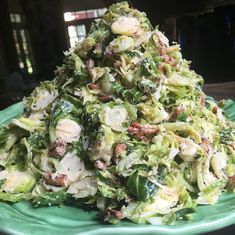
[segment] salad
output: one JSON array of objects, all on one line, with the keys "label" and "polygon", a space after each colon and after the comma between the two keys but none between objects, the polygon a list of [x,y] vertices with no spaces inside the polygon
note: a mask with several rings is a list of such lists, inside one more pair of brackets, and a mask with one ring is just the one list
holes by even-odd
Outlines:
[{"label": "salad", "polygon": [[179,45],[175,43],[171,45],[162,32],[152,26],[145,14],[128,6],[127,1],[110,6],[103,18],[94,21],[87,37],[65,53],[64,64],[56,69],[54,80],[42,82],[29,97],[24,98],[24,114],[0,128],[0,200],[11,202],[30,200],[35,207],[68,204],[76,206],[97,209],[105,222],[116,223],[123,219],[127,219],[136,223],[171,224],[176,220],[190,220],[198,204],[215,204],[222,191],[235,192],[235,124],[227,119],[223,112],[223,102],[208,100],[202,90],[203,78],[190,69],[190,62],[182,58]]}]

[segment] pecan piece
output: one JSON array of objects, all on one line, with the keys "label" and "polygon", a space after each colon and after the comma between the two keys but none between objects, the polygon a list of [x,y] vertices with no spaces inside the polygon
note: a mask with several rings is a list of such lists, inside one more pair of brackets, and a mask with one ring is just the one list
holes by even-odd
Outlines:
[{"label": "pecan piece", "polygon": [[118,219],[121,219],[123,217],[121,211],[110,208],[108,208],[107,211],[107,216],[112,216]]},{"label": "pecan piece", "polygon": [[219,101],[219,106],[222,107],[225,105],[225,100],[223,99]]},{"label": "pecan piece", "polygon": [[159,131],[159,129],[158,128],[147,125],[146,125],[142,127],[143,134],[146,135],[154,135],[158,133]]},{"label": "pecan piece", "polygon": [[202,138],[202,144],[201,145],[206,154],[209,155],[209,154],[212,150],[211,144],[210,143],[208,139],[206,138]]},{"label": "pecan piece", "polygon": [[111,95],[107,94],[102,94],[98,96],[98,98],[100,101],[109,102],[107,101],[112,101],[113,99],[113,97]]},{"label": "pecan piece", "polygon": [[139,132],[134,135],[136,139],[143,141],[146,141],[144,142],[148,141],[148,140],[144,134],[145,133],[141,131]]},{"label": "pecan piece", "polygon": [[123,152],[124,152],[126,148],[126,144],[122,143],[117,143],[119,144],[116,144],[114,151],[114,152],[116,156],[120,156],[122,153]]},{"label": "pecan piece", "polygon": [[205,94],[204,93],[200,93],[199,100],[199,102],[201,106],[205,106]]},{"label": "pecan piece", "polygon": [[217,114],[218,110],[218,106],[214,106],[212,109],[212,112],[215,114]]},{"label": "pecan piece", "polygon": [[142,141],[148,141],[149,137],[148,139],[149,136],[157,134],[159,131],[159,129],[153,126],[146,124],[148,125],[141,125],[141,124],[137,122],[133,122],[128,128],[128,133],[132,135],[134,135],[135,138]]},{"label": "pecan piece", "polygon": [[60,187],[64,187],[68,185],[68,182],[67,175],[63,174],[57,174],[49,172],[48,172],[44,174],[44,178],[45,178],[47,184],[54,186]]},{"label": "pecan piece", "polygon": [[140,129],[130,126],[129,128],[128,126],[128,133],[134,135],[132,134],[137,134],[140,130]]},{"label": "pecan piece", "polygon": [[235,151],[235,143],[231,143],[229,146]]},{"label": "pecan piece", "polygon": [[99,85],[95,83],[91,83],[87,85],[90,90],[95,90],[100,89]]},{"label": "pecan piece", "polygon": [[180,113],[181,113],[185,110],[184,109],[180,104],[178,107],[177,105],[174,109],[173,107],[173,110],[171,114],[171,118],[173,119],[176,119]]},{"label": "pecan piece", "polygon": [[65,141],[58,139],[52,144],[51,148],[50,146],[49,155],[52,157],[59,158],[63,157],[66,152],[67,143]]}]

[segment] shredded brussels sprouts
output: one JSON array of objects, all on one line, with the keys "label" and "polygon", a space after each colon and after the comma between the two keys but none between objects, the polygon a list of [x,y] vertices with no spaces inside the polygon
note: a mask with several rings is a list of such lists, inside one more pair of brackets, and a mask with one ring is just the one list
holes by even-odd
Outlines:
[{"label": "shredded brussels sprouts", "polygon": [[110,6],[102,19],[95,20],[86,38],[65,54],[64,64],[57,68],[54,80],[41,83],[24,102],[24,114],[0,129],[0,200],[14,202],[26,199],[31,201],[35,207],[57,205],[65,203],[82,204],[101,210],[105,222],[116,223],[123,219],[128,219],[136,223],[171,224],[176,220],[189,220],[198,204],[215,204],[222,191],[235,192],[235,124],[226,117],[226,104],[224,110],[213,100],[206,100],[202,90],[203,78],[190,69],[190,63],[183,58],[178,44],[171,45],[163,33],[152,27],[145,14],[129,7],[126,1]]}]

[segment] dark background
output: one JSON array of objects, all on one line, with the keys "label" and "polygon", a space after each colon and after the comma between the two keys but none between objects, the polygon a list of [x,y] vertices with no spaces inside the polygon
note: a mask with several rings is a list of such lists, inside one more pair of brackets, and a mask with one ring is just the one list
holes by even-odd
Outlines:
[{"label": "dark background", "polygon": [[[53,72],[58,64],[61,64],[64,56],[63,52],[69,49],[71,44],[78,39],[82,39],[88,30],[90,25],[94,18],[102,16],[103,9],[116,2],[115,0],[1,0],[0,5],[0,110],[20,100],[31,92],[34,87],[41,81],[49,79],[53,79]],[[183,56],[187,59],[192,61],[192,68],[204,77],[206,83],[215,83],[235,81],[235,1],[229,0],[148,0],[131,0],[129,3],[140,10],[145,11],[153,25],[159,25],[160,29],[164,31],[171,41],[177,42],[181,45]],[[209,234],[235,234],[235,227],[231,226],[227,228]],[[65,19],[63,14],[67,12],[77,12],[68,15],[74,15],[71,19]],[[70,28],[77,30],[72,32],[68,33]]]},{"label": "dark background", "polygon": [[[0,110],[20,100],[31,92],[34,87],[41,81],[53,78],[53,72],[57,65],[61,64],[64,56],[63,52],[69,49],[71,45],[70,43],[83,38],[89,29],[90,23],[97,17],[102,17],[102,10],[117,1],[111,0],[5,0],[1,0],[0,7]],[[192,68],[204,77],[206,83],[214,83],[234,81],[235,67],[235,1],[229,0],[153,0],[131,0],[129,3],[140,10],[146,12],[153,25],[160,25],[160,29],[164,31],[171,41],[176,41],[181,45],[183,56],[187,59],[192,61]],[[74,18],[67,20],[63,17],[65,12],[72,12]],[[74,31],[69,33],[70,28],[77,29]],[[101,9],[101,13],[97,13],[97,9]]]}]

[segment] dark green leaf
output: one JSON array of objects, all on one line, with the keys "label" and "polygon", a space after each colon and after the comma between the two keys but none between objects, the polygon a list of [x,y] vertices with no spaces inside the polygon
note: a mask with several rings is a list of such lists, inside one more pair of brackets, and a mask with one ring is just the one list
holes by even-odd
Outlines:
[{"label": "dark green leaf", "polygon": [[149,181],[147,177],[140,176],[138,173],[138,171],[137,171],[128,177],[127,184],[127,188],[131,195],[135,197],[137,200],[141,201],[145,201],[152,196],[155,191],[157,187],[157,186],[150,181]]},{"label": "dark green leaf", "polygon": [[177,121],[186,122],[186,120],[188,116],[186,113],[183,112],[179,114],[176,118]]},{"label": "dark green leaf", "polygon": [[37,151],[43,149],[45,149],[47,146],[48,140],[49,142],[49,137],[48,133],[42,133],[34,132],[36,133],[32,133],[27,140],[28,142],[31,146],[33,150],[33,151]]},{"label": "dark green leaf", "polygon": [[235,135],[234,130],[231,128],[226,128],[228,129],[223,129],[219,131],[220,137],[220,142],[224,144],[228,144],[233,141],[234,137],[233,139],[233,135]]},{"label": "dark green leaf", "polygon": [[66,192],[62,191],[58,191],[60,192],[47,192],[39,195],[33,199],[33,201],[34,207],[47,206],[55,205],[59,205],[61,204],[67,200],[67,196]]},{"label": "dark green leaf", "polygon": [[113,90],[115,91],[116,95],[120,96],[120,98],[121,98],[128,102],[132,104],[136,104],[142,101],[145,97],[143,92],[138,90],[136,87],[129,89],[128,89],[124,87],[120,84],[118,82],[114,82],[112,86]]},{"label": "dark green leaf", "polygon": [[153,82],[153,81],[145,79],[146,80],[141,80],[137,82],[137,87],[146,94],[154,94],[152,93],[156,92],[156,83]]}]

